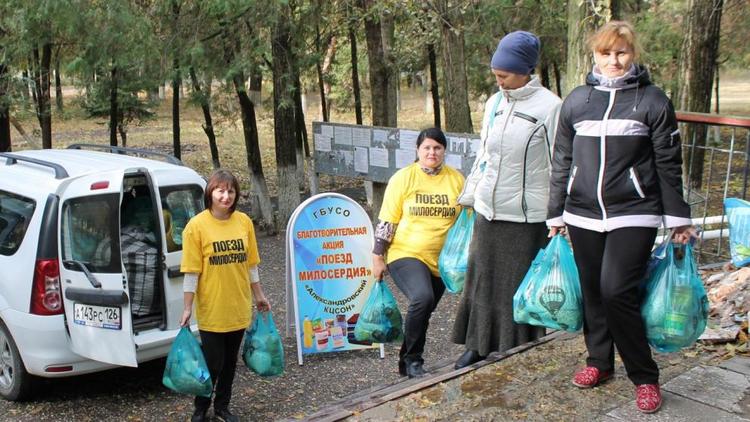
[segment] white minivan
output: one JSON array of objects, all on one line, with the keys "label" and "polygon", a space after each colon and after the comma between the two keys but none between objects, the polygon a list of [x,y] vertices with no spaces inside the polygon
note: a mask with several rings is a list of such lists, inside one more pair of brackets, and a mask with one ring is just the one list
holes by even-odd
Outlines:
[{"label": "white minivan", "polygon": [[178,332],[183,305],[182,275],[179,271],[181,255],[181,232],[188,220],[203,209],[204,178],[173,157],[145,150],[94,145],[75,145],[68,149],[0,153],[0,396],[8,400],[22,400],[32,396],[34,377],[62,377],[103,370],[117,366],[137,366],[139,362],[165,356]]}]

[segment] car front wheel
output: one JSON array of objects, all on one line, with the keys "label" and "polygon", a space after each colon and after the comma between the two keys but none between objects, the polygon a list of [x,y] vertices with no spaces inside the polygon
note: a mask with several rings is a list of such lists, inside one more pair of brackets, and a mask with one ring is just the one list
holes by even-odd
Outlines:
[{"label": "car front wheel", "polygon": [[26,372],[18,350],[8,330],[4,324],[0,321],[0,396],[8,400],[15,401],[23,400],[29,397],[31,389],[32,376]]}]

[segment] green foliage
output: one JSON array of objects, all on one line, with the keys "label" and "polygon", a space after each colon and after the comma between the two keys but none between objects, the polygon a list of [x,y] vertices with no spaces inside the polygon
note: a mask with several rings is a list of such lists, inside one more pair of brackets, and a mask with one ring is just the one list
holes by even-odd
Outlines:
[{"label": "green foliage", "polygon": [[668,92],[676,92],[680,52],[683,36],[682,24],[686,14],[686,3],[666,0],[661,0],[650,3],[649,7],[644,9],[638,14],[631,16],[640,39],[644,52],[640,62],[646,65],[649,70],[653,82],[663,88]]},{"label": "green foliage", "polygon": [[146,72],[153,63],[154,57],[159,57],[153,22],[128,2],[88,2],[79,15],[79,48],[76,55],[67,66],[67,70],[76,75],[77,84],[84,89],[85,94],[82,104],[90,116],[96,117],[109,115],[111,90],[112,86],[117,86],[118,123],[124,127],[130,122],[135,121],[139,122],[153,115],[147,102],[139,98],[138,93],[154,91],[158,87],[160,75]]}]

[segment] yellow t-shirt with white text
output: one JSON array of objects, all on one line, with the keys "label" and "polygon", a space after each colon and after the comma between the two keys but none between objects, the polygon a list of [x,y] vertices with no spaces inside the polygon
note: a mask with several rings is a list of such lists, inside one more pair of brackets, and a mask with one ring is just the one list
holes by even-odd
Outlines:
[{"label": "yellow t-shirt with white text", "polygon": [[244,213],[235,210],[227,220],[216,219],[208,210],[204,210],[189,221],[182,234],[183,250],[181,269],[182,273],[200,273],[195,298],[196,318],[200,330],[215,332],[227,332],[239,330],[248,327],[252,317],[252,291],[249,283],[249,269],[260,263],[252,220]]},{"label": "yellow t-shirt with white text", "polygon": [[378,219],[399,225],[387,253],[387,264],[402,258],[416,258],[426,264],[434,275],[439,276],[437,261],[448,231],[457,217],[461,207],[457,205],[457,197],[461,191],[464,181],[463,175],[445,164],[437,175],[428,175],[420,167],[418,163],[414,163],[394,173],[388,183]]}]

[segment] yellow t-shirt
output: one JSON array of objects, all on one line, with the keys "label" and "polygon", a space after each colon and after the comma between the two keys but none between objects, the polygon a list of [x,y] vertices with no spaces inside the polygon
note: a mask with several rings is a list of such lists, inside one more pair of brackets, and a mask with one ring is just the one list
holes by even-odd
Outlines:
[{"label": "yellow t-shirt", "polygon": [[216,219],[208,210],[204,210],[189,221],[182,234],[183,248],[181,271],[185,273],[200,273],[195,299],[196,317],[199,329],[214,332],[228,332],[247,328],[252,318],[252,293],[249,282],[249,268],[258,265],[260,261],[252,221],[246,214],[235,210],[227,220]]},{"label": "yellow t-shirt", "polygon": [[461,191],[464,181],[463,175],[445,164],[437,175],[428,175],[420,167],[418,163],[414,163],[396,172],[389,180],[378,219],[399,225],[387,253],[387,263],[406,257],[418,259],[426,264],[434,275],[439,276],[437,261],[448,231],[458,215],[460,208],[457,203],[457,197]]}]

